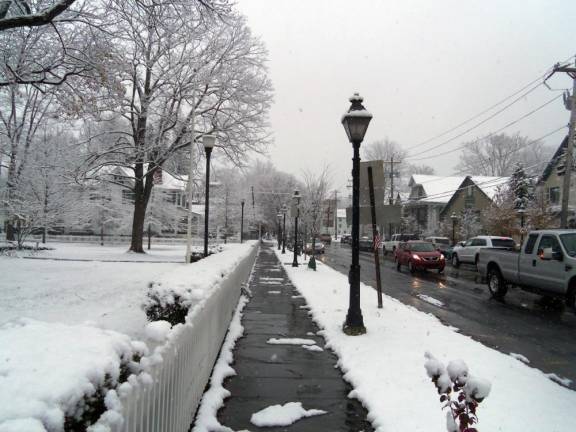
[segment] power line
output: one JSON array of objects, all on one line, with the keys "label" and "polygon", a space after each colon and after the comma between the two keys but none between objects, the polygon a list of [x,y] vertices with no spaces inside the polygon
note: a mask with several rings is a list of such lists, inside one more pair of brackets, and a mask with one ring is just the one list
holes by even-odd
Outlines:
[{"label": "power line", "polygon": [[[465,143],[453,149],[440,153],[433,155],[422,157],[415,158],[407,157],[406,160],[418,161],[419,160],[426,160],[439,157],[448,154],[465,147],[469,144],[478,142],[504,130],[512,126],[529,117],[540,110],[544,108],[562,96],[561,93],[553,98],[541,105],[513,121],[498,129],[484,136],[472,141],[468,143]],[[428,151],[434,148],[424,151],[425,154]]]},{"label": "power line", "polygon": [[[468,123],[485,114],[495,108],[499,106],[508,100],[514,97],[545,77],[549,72],[553,70],[553,66],[552,68],[548,68],[545,72],[532,81],[513,93],[477,114],[467,119],[453,127],[439,134],[434,136],[406,149],[407,150],[421,146],[442,137]],[[576,56],[573,55],[568,58],[561,63],[569,62]],[[545,83],[543,82],[536,86],[537,89],[540,85]]]},{"label": "power line", "polygon": [[[529,90],[521,95],[505,106],[488,117],[455,136],[437,145],[423,151],[426,152],[433,150],[446,144],[460,137],[491,120],[522,99],[544,84],[541,82]],[[426,141],[408,148],[407,150],[413,149],[449,133],[477,118],[509,99],[509,97],[476,116],[439,135]]]},{"label": "power line", "polygon": [[[530,141],[514,150],[507,153],[502,157],[506,157],[514,153],[523,149],[540,141],[558,132],[567,127],[565,124],[548,133],[531,141]],[[443,180],[446,177],[441,177],[429,180],[418,184],[425,184]],[[466,170],[461,170],[457,172],[450,175],[451,176],[457,176],[466,172]],[[525,168],[529,170],[529,167]]]}]

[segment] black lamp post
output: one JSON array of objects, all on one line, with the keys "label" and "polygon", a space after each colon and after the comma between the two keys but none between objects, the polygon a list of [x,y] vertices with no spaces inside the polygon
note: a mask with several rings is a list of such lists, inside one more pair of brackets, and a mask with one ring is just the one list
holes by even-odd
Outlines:
[{"label": "black lamp post", "polygon": [[359,151],[360,145],[363,140],[372,116],[365,108],[362,104],[363,98],[356,92],[350,99],[351,105],[348,111],[342,117],[342,123],[346,132],[347,136],[353,147],[352,190],[352,262],[349,273],[350,294],[349,303],[349,307],[345,322],[343,326],[343,331],[349,335],[360,335],[366,333],[366,329],[363,322],[363,318],[360,305],[360,276],[359,253],[359,202],[360,160]]},{"label": "black lamp post", "polygon": [[277,214],[277,234],[278,250],[281,250],[281,246],[282,240],[281,241],[282,231],[281,223],[282,219],[282,215],[279,211]]},{"label": "black lamp post", "polygon": [[524,238],[524,234],[525,216],[526,211],[525,207],[523,203],[521,203],[519,208],[517,209],[517,213],[520,217],[520,223],[521,227],[520,231],[521,237],[520,243],[520,247],[522,247]]},{"label": "black lamp post", "polygon": [[286,234],[286,217],[287,209],[286,205],[283,205],[282,208],[283,219],[282,238],[282,254],[285,254]]},{"label": "black lamp post", "polygon": [[204,256],[207,257],[208,255],[208,241],[209,219],[209,197],[210,175],[210,159],[212,150],[214,147],[216,139],[215,136],[209,135],[205,135],[203,138],[203,143],[206,155],[206,174],[205,197],[205,209],[204,232]]},{"label": "black lamp post", "polygon": [[243,198],[241,201],[241,219],[240,238],[240,243],[243,243],[243,223],[244,211],[245,201]]},{"label": "black lamp post", "polygon": [[455,212],[453,212],[450,217],[452,222],[452,246],[455,246],[456,242],[455,237],[455,228],[458,217]]},{"label": "black lamp post", "polygon": [[299,207],[300,199],[301,197],[298,190],[295,190],[292,198],[293,202],[292,208],[295,209],[295,223],[294,228],[295,226],[294,237],[293,258],[292,267],[298,267],[299,265],[297,258],[298,252],[298,229]]}]

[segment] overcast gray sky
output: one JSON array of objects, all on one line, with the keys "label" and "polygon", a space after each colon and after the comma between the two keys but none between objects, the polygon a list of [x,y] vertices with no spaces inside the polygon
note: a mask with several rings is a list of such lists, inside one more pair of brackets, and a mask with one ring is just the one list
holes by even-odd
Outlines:
[{"label": "overcast gray sky", "polygon": [[[270,114],[275,141],[269,157],[279,169],[294,173],[328,164],[336,187],[343,188],[350,173],[352,148],[339,121],[349,106],[348,97],[357,90],[364,98],[364,103],[373,116],[364,144],[387,136],[407,149],[449,129],[530,83],[555,63],[576,54],[576,0],[417,0],[237,0],[238,8],[245,14],[254,33],[263,39],[269,51],[269,67],[275,90],[275,103]],[[515,105],[484,125],[433,152],[422,154],[428,159],[417,162],[429,164],[441,175],[451,175],[458,160],[458,151],[439,157],[432,156],[455,148],[463,142],[490,133],[541,105],[558,94],[541,87]],[[538,138],[568,122],[569,116],[560,99],[505,131],[519,132],[532,138]],[[426,149],[451,137],[461,130],[411,150],[411,156],[418,157],[419,149]],[[569,78],[558,75],[549,84],[556,87],[572,87]],[[556,146],[565,133],[559,132],[546,140],[547,144]]]}]

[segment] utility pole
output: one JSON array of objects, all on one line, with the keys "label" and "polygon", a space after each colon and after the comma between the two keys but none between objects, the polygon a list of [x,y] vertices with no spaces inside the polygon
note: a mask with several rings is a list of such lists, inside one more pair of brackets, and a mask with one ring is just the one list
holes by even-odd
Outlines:
[{"label": "utility pole", "polygon": [[338,238],[338,191],[336,190],[334,191],[335,199],[335,223],[335,240],[339,239]]},{"label": "utility pole", "polygon": [[562,72],[568,74],[573,80],[573,88],[571,97],[566,99],[566,107],[571,110],[571,113],[569,127],[569,134],[566,151],[565,152],[565,175],[563,181],[561,205],[561,228],[568,228],[568,211],[570,192],[570,188],[571,174],[573,166],[573,150],[576,139],[576,82],[576,59],[575,61],[575,67],[555,65],[553,70],[550,74],[544,81],[551,77],[555,72]]},{"label": "utility pole", "polygon": [[[390,181],[390,188],[389,205],[394,205],[394,178],[395,174],[394,167],[395,163],[398,164],[401,162],[396,162],[394,161],[394,157],[392,154],[390,161],[383,161],[384,164],[390,164],[390,169],[389,173]],[[388,226],[388,238],[391,239],[392,235],[392,223],[389,223]]]}]

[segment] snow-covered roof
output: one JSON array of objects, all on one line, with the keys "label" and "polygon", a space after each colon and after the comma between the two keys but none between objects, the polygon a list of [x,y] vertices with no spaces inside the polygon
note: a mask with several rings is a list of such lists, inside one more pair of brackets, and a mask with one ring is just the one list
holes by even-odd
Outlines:
[{"label": "snow-covered roof", "polygon": [[[440,203],[448,203],[453,194],[459,189],[466,176],[450,176],[446,177],[429,175],[414,174],[411,178],[409,184],[411,188],[418,185],[422,186],[425,195],[420,199],[411,199],[414,201]],[[470,176],[471,180],[491,199],[493,199],[498,189],[498,187],[508,182],[509,177]]]}]

